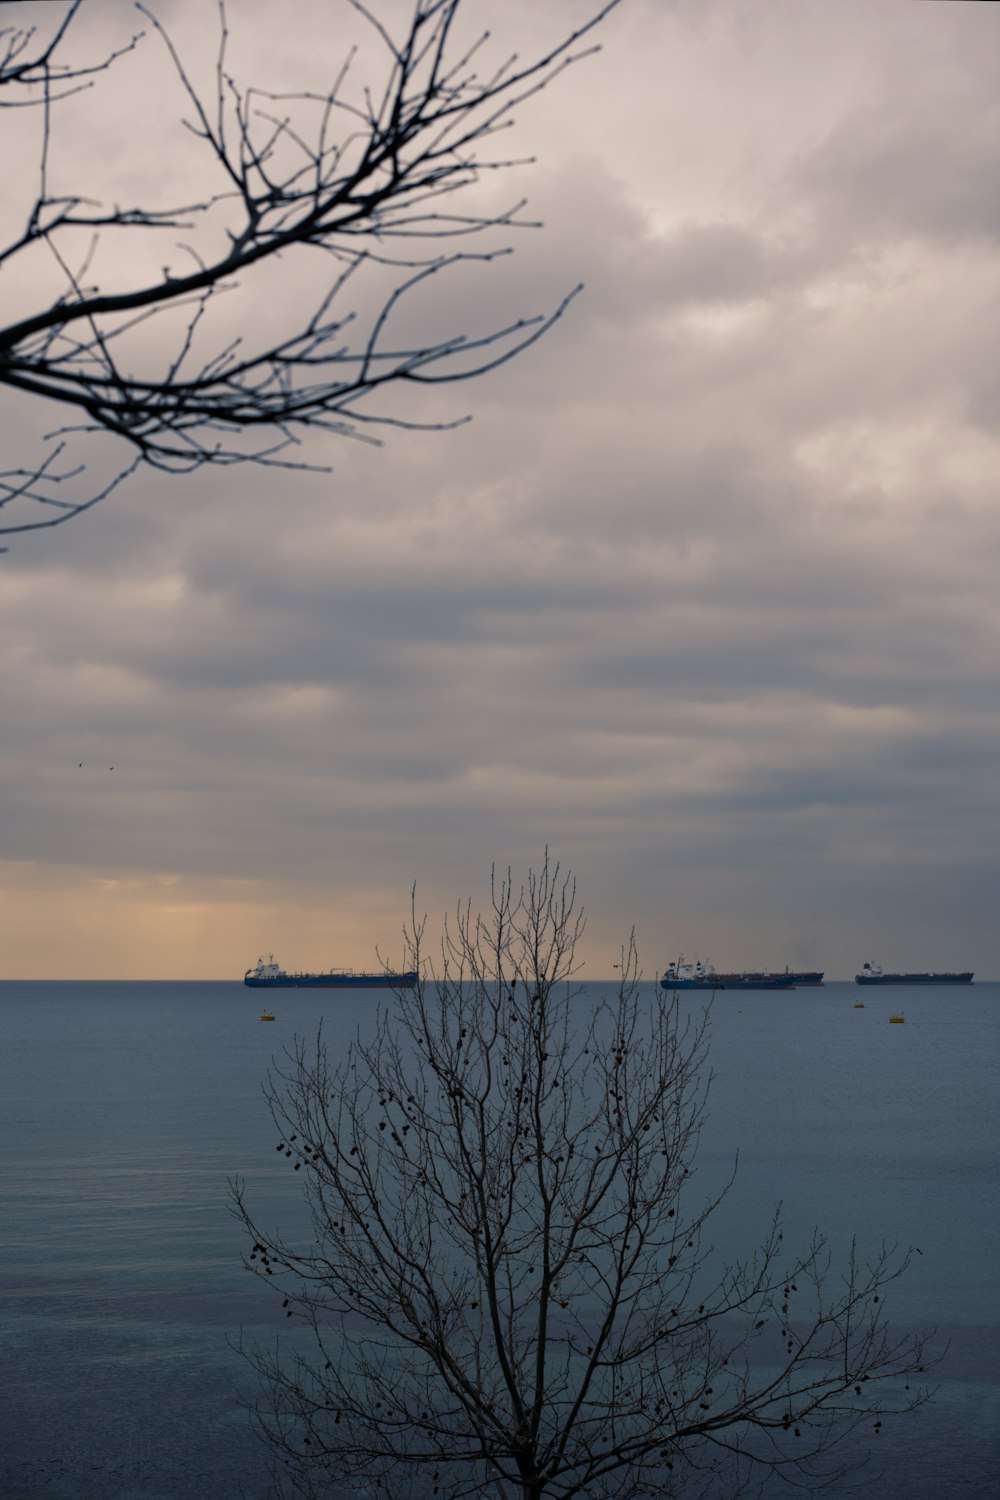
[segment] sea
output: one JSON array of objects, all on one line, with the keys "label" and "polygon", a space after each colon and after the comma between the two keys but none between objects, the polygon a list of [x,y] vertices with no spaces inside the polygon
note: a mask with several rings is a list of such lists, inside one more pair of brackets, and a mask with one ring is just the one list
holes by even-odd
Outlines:
[{"label": "sea", "polygon": [[[283,1335],[281,1306],[242,1265],[242,1233],[229,1208],[228,1183],[241,1177],[260,1222],[297,1236],[305,1223],[299,1183],[280,1152],[261,1089],[269,1067],[296,1035],[313,1037],[320,1023],[333,1051],[370,1029],[383,995],[359,991],[280,991],[267,996],[276,1020],[260,1021],[261,997],[238,983],[18,982],[0,982],[0,1500],[262,1500],[269,1492],[267,1452],[251,1433],[248,1411],[256,1378],[237,1350],[240,1339],[271,1344]],[[844,982],[791,992],[719,993],[711,1007],[711,1093],[696,1166],[707,1193],[739,1161],[734,1185],[712,1222],[709,1239],[729,1258],[754,1246],[781,1201],[786,1244],[806,1246],[816,1226],[828,1236],[836,1275],[856,1236],[861,1252],[876,1253],[883,1242],[915,1246],[912,1267],[887,1295],[887,1315],[900,1332],[933,1328],[935,1398],[916,1415],[889,1421],[869,1440],[875,1456],[867,1476],[825,1491],[830,1500],[865,1494],[884,1500],[993,1500],[1000,1495],[1000,1129],[1000,982],[966,988],[862,989]],[[606,987],[586,983],[573,1002],[583,1017]],[[705,1002],[697,994],[683,1000],[695,1013]],[[642,1003],[661,1003],[651,982]],[[789,1493],[783,1485],[766,1490],[767,1500]]]}]

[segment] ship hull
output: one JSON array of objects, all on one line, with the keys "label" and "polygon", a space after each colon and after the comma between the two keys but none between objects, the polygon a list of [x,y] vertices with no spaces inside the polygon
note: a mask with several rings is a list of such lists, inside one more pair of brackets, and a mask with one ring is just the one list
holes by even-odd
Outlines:
[{"label": "ship hull", "polygon": [[729,975],[715,975],[710,977],[698,978],[672,978],[665,975],[660,981],[661,987],[668,991],[677,990],[697,990],[702,991],[729,990],[752,991],[775,990],[791,990],[795,988],[794,975],[757,978]]},{"label": "ship hull", "polygon": [[862,986],[917,985],[931,986],[944,985],[958,985],[971,984],[973,980],[973,971],[954,973],[936,973],[882,974],[876,975],[860,974],[855,976],[855,983]]},{"label": "ship hull", "polygon": [[383,988],[413,988],[418,977],[415,972],[401,973],[374,973],[284,974],[260,976],[249,973],[244,977],[244,984],[248,987],[268,990],[282,988],[366,989]]}]

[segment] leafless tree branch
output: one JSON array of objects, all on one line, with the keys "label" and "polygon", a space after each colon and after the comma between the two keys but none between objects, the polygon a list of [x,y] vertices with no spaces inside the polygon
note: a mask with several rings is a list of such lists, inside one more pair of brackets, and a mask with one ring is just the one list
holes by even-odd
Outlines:
[{"label": "leafless tree branch", "polygon": [[[227,66],[228,20],[221,0],[213,98],[200,94],[182,57],[153,9],[138,3],[148,34],[161,42],[188,112],[184,122],[216,183],[194,201],[158,207],[106,205],[81,191],[67,196],[50,190],[58,104],[94,83],[143,39],[141,33],[98,63],[63,62],[83,0],[72,0],[47,37],[9,26],[0,30],[0,105],[41,112],[37,188],[20,230],[0,249],[0,270],[35,268],[46,257],[58,267],[64,289],[51,302],[0,325],[0,383],[10,391],[58,403],[76,415],[47,439],[58,450],[93,433],[109,434],[131,452],[116,479],[86,497],[79,463],[64,468],[50,457],[0,474],[0,508],[31,500],[48,513],[34,520],[9,515],[0,531],[26,531],[58,523],[87,508],[141,463],[170,474],[247,461],[311,468],[296,450],[309,430],[359,437],[378,425],[447,428],[456,421],[409,421],[370,404],[385,387],[462,381],[495,368],[532,344],[563,315],[576,290],[547,312],[521,317],[485,333],[454,332],[415,343],[397,335],[399,312],[460,266],[489,263],[508,250],[449,248],[455,241],[524,225],[523,203],[493,214],[477,208],[470,189],[514,164],[493,147],[519,107],[592,49],[589,35],[619,0],[597,4],[573,32],[527,62],[512,56],[480,72],[489,49],[486,35],[467,45],[456,40],[463,0],[410,0],[410,15],[397,33],[374,4],[340,0],[366,22],[381,58],[381,77],[360,81],[356,52],[339,65],[328,91],[280,94],[239,83]],[[333,268],[312,308],[276,339],[260,338],[251,319],[237,336],[221,334],[217,302],[237,287],[252,291],[256,273],[280,260],[291,288],[309,251],[328,257]],[[137,237],[181,231],[160,274],[113,281],[92,278],[97,244],[110,246],[119,267],[134,251]],[[371,281],[382,287],[372,313]]]}]

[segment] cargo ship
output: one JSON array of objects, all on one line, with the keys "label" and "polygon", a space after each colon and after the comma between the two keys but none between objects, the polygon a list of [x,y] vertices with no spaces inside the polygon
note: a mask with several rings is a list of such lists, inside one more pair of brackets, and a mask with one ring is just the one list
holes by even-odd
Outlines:
[{"label": "cargo ship", "polygon": [[273,954],[269,954],[268,961],[258,958],[257,964],[244,974],[245,986],[265,989],[290,987],[297,988],[413,988],[418,978],[417,972],[401,972],[357,971],[349,969],[333,969],[319,973],[297,972],[286,972],[275,962]]},{"label": "cargo ship", "polygon": [[936,973],[932,972],[890,973],[885,972],[878,966],[865,963],[861,973],[855,975],[855,983],[859,985],[948,985],[969,984],[973,982],[973,971],[947,972]]},{"label": "cargo ship", "polygon": [[822,973],[812,972],[799,981],[796,974],[787,970],[783,973],[752,971],[719,973],[711,964],[686,963],[681,956],[676,962],[671,962],[660,981],[661,987],[668,991],[677,990],[788,990],[796,988],[796,983],[817,984],[822,982]]}]

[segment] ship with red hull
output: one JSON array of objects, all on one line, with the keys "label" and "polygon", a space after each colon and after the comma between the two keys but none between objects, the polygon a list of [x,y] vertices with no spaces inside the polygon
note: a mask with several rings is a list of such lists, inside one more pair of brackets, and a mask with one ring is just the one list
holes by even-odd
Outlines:
[{"label": "ship with red hull", "polygon": [[416,971],[401,972],[359,971],[348,969],[333,969],[321,972],[288,972],[281,969],[271,954],[267,962],[259,958],[256,965],[244,974],[244,984],[249,987],[269,989],[280,988],[413,988],[418,978]]}]

